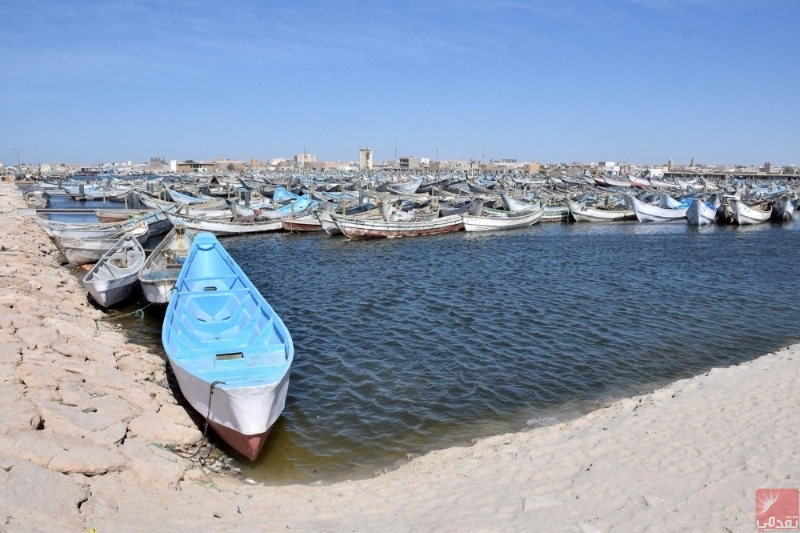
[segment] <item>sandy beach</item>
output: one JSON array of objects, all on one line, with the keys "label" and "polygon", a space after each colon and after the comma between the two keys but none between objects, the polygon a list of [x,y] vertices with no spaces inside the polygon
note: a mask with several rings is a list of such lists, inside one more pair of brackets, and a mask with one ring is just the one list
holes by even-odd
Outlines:
[{"label": "sandy beach", "polygon": [[0,531],[16,532],[289,531],[458,531],[481,532],[533,531],[622,532],[653,531],[755,532],[755,491],[759,488],[800,488],[800,459],[798,455],[800,344],[734,367],[714,369],[644,395],[624,399],[568,423],[481,439],[472,445],[431,452],[377,478],[319,486],[298,485],[268,487],[219,476],[168,451],[168,446],[197,444],[202,432],[162,383],[166,370],[163,359],[127,341],[123,331],[87,303],[86,294],[75,277],[59,265],[58,252],[44,231],[17,210],[26,207],[15,184],[1,183],[0,192],[0,388]]}]

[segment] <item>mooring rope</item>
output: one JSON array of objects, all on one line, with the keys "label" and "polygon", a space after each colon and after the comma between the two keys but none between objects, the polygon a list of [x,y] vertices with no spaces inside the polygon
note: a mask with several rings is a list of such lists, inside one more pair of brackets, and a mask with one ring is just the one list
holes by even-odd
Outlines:
[{"label": "mooring rope", "polygon": [[[206,441],[209,423],[211,406],[211,402],[213,395],[215,387],[220,384],[227,384],[223,381],[219,380],[215,380],[215,381],[211,383],[209,390],[209,397],[208,401],[207,414],[204,427],[203,436],[203,441]],[[211,452],[213,449],[213,444],[212,444],[206,457],[210,456]],[[200,446],[199,446],[192,455],[193,456],[197,454],[200,450]]]}]

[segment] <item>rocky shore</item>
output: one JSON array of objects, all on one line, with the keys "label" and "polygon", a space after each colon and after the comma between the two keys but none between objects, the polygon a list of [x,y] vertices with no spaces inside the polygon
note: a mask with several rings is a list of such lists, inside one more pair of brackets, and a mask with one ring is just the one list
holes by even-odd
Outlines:
[{"label": "rocky shore", "polygon": [[37,224],[16,210],[26,207],[15,184],[0,183],[0,509],[0,532],[205,531],[477,531],[754,531],[754,489],[799,486],[800,461],[796,445],[800,423],[800,347],[794,346],[747,363],[679,381],[653,393],[621,401],[569,423],[479,440],[472,446],[432,452],[375,479],[320,486],[267,487],[247,484],[190,460],[202,438],[201,428],[165,386],[165,360],[127,341],[122,331],[87,303],[86,294],[74,277],[59,265],[57,250]]}]

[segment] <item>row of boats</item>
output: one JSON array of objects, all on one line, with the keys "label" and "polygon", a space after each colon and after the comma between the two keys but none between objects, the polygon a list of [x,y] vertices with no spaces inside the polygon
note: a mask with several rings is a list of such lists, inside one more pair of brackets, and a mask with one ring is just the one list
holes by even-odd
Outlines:
[{"label": "row of boats", "polygon": [[[285,406],[294,351],[291,335],[281,319],[215,237],[209,233],[196,234],[179,220],[149,256],[141,244],[142,234],[161,233],[170,223],[163,210],[139,216],[125,224],[85,224],[80,238],[92,243],[91,252],[108,246],[81,281],[98,304],[109,307],[125,300],[140,286],[149,301],[166,307],[162,330],[162,342],[183,395],[214,431],[234,449],[252,461],[258,456],[272,428]],[[60,246],[77,230],[76,226],[37,218],[40,224]],[[107,236],[101,234],[117,226],[120,232]]]}]

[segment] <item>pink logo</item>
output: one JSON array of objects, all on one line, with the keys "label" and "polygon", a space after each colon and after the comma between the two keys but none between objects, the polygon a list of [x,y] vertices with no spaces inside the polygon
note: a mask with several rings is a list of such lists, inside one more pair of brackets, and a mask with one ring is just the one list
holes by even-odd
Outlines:
[{"label": "pink logo", "polygon": [[760,531],[781,529],[786,530],[796,530],[800,524],[800,491],[796,489],[763,489],[756,489],[756,526]]}]

